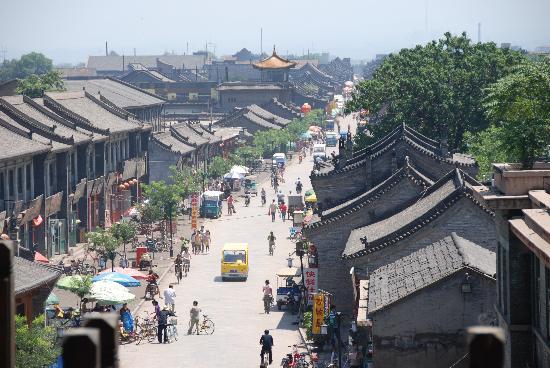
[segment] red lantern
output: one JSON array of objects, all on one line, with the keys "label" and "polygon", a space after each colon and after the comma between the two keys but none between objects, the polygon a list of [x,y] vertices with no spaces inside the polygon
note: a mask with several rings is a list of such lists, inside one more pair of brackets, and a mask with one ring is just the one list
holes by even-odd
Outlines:
[{"label": "red lantern", "polygon": [[307,114],[311,111],[311,107],[307,102],[303,104],[301,108],[302,113]]},{"label": "red lantern", "polygon": [[124,184],[120,184],[118,187],[119,191],[121,191],[125,189],[125,188]]},{"label": "red lantern", "polygon": [[133,178],[132,184],[134,185],[138,183],[138,179],[136,177],[134,180]]},{"label": "red lantern", "polygon": [[123,184],[124,188],[125,189],[129,189],[130,185],[127,181],[126,183]]}]

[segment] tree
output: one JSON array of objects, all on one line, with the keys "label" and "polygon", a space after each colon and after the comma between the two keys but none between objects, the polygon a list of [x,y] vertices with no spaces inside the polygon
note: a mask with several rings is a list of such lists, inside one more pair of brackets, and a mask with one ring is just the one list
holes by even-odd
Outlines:
[{"label": "tree", "polygon": [[19,85],[16,92],[27,96],[33,98],[43,97],[44,93],[48,91],[57,91],[64,90],[64,84],[60,73],[56,71],[51,71],[41,76],[33,74],[24,79],[20,81]]},{"label": "tree", "polygon": [[87,296],[90,292],[92,285],[92,276],[88,275],[82,275],[79,277],[73,278],[71,281],[71,287],[70,291],[75,294],[80,298],[79,304],[82,311],[82,302],[83,298]]},{"label": "tree", "polygon": [[53,66],[52,61],[40,53],[33,52],[23,55],[19,60],[13,59],[4,61],[0,68],[0,80],[21,79],[26,78],[32,75],[36,75],[40,76],[51,71]]},{"label": "tree", "polygon": [[466,131],[477,132],[487,128],[489,123],[483,111],[482,101],[485,88],[510,72],[513,66],[517,65],[524,59],[519,52],[499,48],[493,43],[472,43],[464,33],[458,37],[446,32],[443,39],[410,49],[402,49],[399,53],[388,56],[373,74],[373,79],[360,82],[352,95],[352,99],[346,106],[346,112],[350,112],[365,109],[378,116],[376,124],[368,125],[373,137],[363,139],[363,143],[375,141],[389,132],[398,125],[404,122],[431,138],[439,140],[443,127],[447,126],[450,149],[463,149],[463,136]]},{"label": "tree", "polygon": [[525,62],[515,68],[512,73],[504,77],[487,89],[487,95],[484,101],[486,116],[494,125],[499,127],[499,137],[502,143],[503,151],[509,155],[512,160],[521,162],[523,169],[531,169],[537,157],[544,154],[545,150],[550,143],[550,102],[549,98],[550,84],[550,60],[536,62]]},{"label": "tree", "polygon": [[124,248],[124,253],[126,256],[126,244],[133,240],[137,233],[136,226],[131,222],[118,222],[113,224],[110,231],[115,238],[118,242],[123,244]]},{"label": "tree", "polygon": [[208,168],[208,176],[213,179],[221,177],[231,169],[232,165],[231,160],[225,159],[220,156],[215,156],[212,160]]},{"label": "tree", "polygon": [[503,162],[509,162],[514,160],[505,151],[505,144],[502,140],[502,128],[494,126],[490,126],[489,128],[480,132],[473,134],[469,132],[466,132],[465,137],[465,144],[468,153],[475,157],[476,161],[479,165],[479,169],[477,178],[481,181],[485,181],[491,179],[492,169],[492,163]]},{"label": "tree", "polygon": [[41,368],[49,365],[55,362],[60,352],[56,344],[56,340],[57,336],[54,328],[50,326],[45,326],[44,315],[41,315],[32,321],[31,327],[27,325],[25,316],[17,315],[15,319],[16,329],[16,339],[15,343],[16,347],[16,367],[35,368]]},{"label": "tree", "polygon": [[102,229],[99,229],[94,232],[87,233],[87,238],[88,242],[92,244],[92,249],[96,251],[99,254],[106,257],[111,260],[112,269],[114,272],[114,261],[116,257],[117,252],[116,251],[117,247],[120,245],[118,239],[114,237],[110,231]]}]

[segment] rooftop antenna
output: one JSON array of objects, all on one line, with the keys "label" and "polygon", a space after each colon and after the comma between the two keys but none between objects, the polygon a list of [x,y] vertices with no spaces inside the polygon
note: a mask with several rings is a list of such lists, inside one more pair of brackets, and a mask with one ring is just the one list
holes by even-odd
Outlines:
[{"label": "rooftop antenna", "polygon": [[263,53],[263,28],[261,28],[260,31],[260,57]]},{"label": "rooftop antenna", "polygon": [[105,55],[108,56],[108,43],[106,40],[105,45]]},{"label": "rooftop antenna", "polygon": [[478,22],[478,43],[481,43],[481,22]]}]

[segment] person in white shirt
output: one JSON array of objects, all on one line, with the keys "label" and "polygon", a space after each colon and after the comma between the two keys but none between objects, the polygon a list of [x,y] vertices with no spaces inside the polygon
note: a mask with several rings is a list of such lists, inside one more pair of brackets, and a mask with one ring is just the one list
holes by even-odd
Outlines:
[{"label": "person in white shirt", "polygon": [[165,305],[169,307],[171,311],[171,312],[175,312],[175,302],[176,294],[173,288],[173,284],[170,284],[168,288],[164,290],[164,293]]}]

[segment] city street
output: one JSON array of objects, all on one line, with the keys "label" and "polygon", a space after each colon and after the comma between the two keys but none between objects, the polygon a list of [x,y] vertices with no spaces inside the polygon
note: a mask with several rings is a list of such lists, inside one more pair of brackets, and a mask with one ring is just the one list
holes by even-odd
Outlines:
[{"label": "city street", "polygon": [[[146,343],[120,346],[121,367],[155,366],[162,357],[162,365],[169,367],[212,367],[223,362],[223,367],[250,367],[259,365],[260,339],[264,329],[269,329],[274,337],[274,365],[279,365],[280,360],[289,350],[288,345],[300,343],[296,316],[284,311],[277,311],[275,306],[269,315],[263,313],[262,288],[265,280],[269,279],[275,291],[276,285],[275,271],[287,266],[287,257],[294,249],[294,245],[287,238],[291,221],[284,222],[279,218],[272,224],[267,206],[261,207],[260,196],[252,198],[250,207],[244,207],[244,198],[238,198],[236,213],[231,216],[227,215],[224,201],[224,215],[219,219],[205,221],[205,227],[213,233],[210,254],[193,256],[189,275],[179,285],[175,284],[179,339],[171,344]],[[220,275],[221,249],[226,242],[247,242],[250,249],[250,268],[247,282],[222,282]],[[215,334],[207,336],[186,335],[189,318],[189,310],[194,300],[198,301],[200,308],[216,323]],[[286,170],[284,183],[280,186],[286,194],[295,190],[294,183],[299,176],[306,190],[310,188],[308,176],[314,162],[309,156],[299,165],[296,156]],[[274,256],[269,256],[267,238],[269,231],[273,231],[277,239]],[[161,291],[177,280],[171,270],[162,280]],[[275,198],[273,190],[268,183],[261,183],[258,189],[266,188],[268,204]],[[138,313],[152,312],[151,301],[146,301]],[[299,259],[294,259],[294,265],[299,265]]]}]

